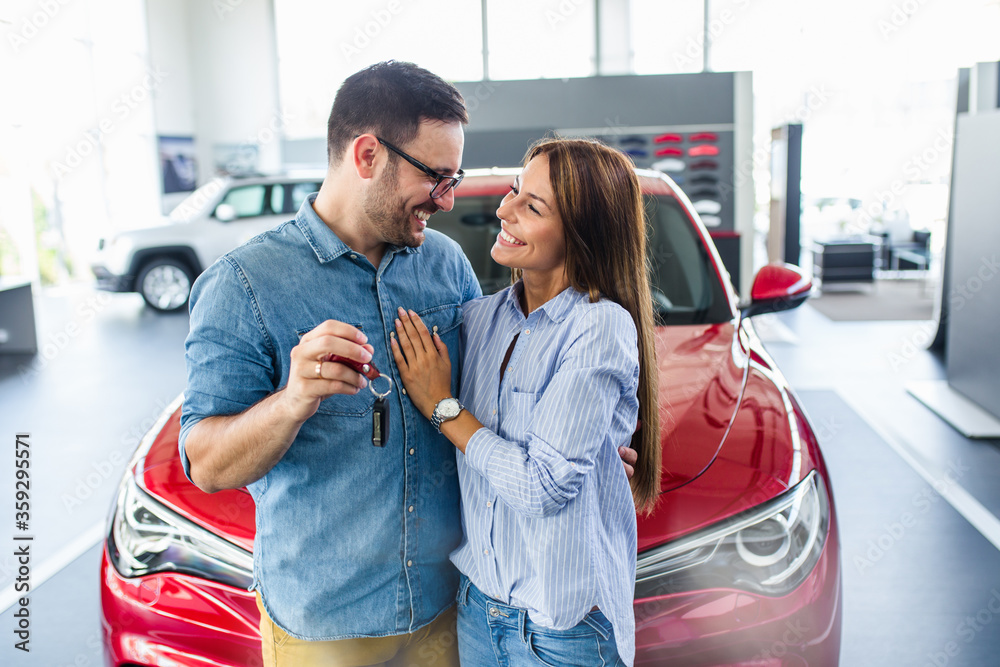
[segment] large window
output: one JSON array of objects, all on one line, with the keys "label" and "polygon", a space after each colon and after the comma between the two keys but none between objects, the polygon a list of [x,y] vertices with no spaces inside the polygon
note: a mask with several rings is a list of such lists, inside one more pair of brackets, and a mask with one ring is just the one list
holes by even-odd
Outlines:
[{"label": "large window", "polygon": [[702,72],[704,55],[704,0],[673,0],[666,2],[659,0],[630,0],[630,24],[634,69],[635,74],[664,74],[694,72]]},{"label": "large window", "polygon": [[491,79],[529,79],[591,76],[595,74],[594,31],[594,0],[570,0],[538,2],[534,0],[495,0],[488,3],[489,54],[489,74]]},{"label": "large window", "polygon": [[[14,239],[0,250],[0,270],[17,272],[46,284],[93,279],[87,267],[100,236],[159,217],[159,179],[152,103],[164,78],[149,68],[145,4],[126,0],[85,0],[44,3],[20,0],[1,4],[0,22],[4,27],[4,44],[0,52],[0,82],[5,94],[0,109],[0,154],[5,167],[0,170],[0,188],[6,195],[0,210],[0,238]],[[9,265],[4,256],[17,257]]]},{"label": "large window", "polygon": [[329,2],[325,0],[275,0],[280,99],[288,114],[286,139],[311,138],[325,135],[326,123],[335,94],[346,77],[367,66],[388,59],[413,62],[451,81],[479,80],[483,77],[481,11],[479,2],[461,2],[444,5],[426,0],[387,0],[383,2]]}]

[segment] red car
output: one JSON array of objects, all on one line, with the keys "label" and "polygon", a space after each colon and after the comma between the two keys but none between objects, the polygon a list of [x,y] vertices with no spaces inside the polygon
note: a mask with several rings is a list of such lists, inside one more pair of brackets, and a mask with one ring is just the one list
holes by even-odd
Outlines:
[{"label": "red car", "polygon": [[[664,471],[661,497],[653,515],[640,519],[635,601],[637,665],[779,667],[834,666],[839,662],[841,623],[841,579],[838,531],[829,478],[817,439],[801,407],[753,330],[750,315],[793,308],[809,297],[811,282],[793,267],[769,265],[756,275],[749,302],[740,309],[712,241],[687,199],[670,179],[658,172],[638,171],[649,203],[651,264],[660,323],[657,329]],[[206,495],[185,479],[177,454],[180,398],[144,438],[125,474],[112,513],[101,569],[102,621],[107,665],[260,665],[259,616],[250,586],[255,505],[245,488]],[[494,212],[517,170],[471,170],[457,191],[453,211],[435,214],[431,224],[461,243],[488,293],[509,284],[509,270],[494,264],[488,254],[500,226]]]}]

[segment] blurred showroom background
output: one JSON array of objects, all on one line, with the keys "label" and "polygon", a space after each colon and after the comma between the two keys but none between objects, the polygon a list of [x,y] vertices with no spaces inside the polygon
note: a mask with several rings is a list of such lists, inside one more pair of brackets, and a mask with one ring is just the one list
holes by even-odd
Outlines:
[{"label": "blurred showroom background", "polygon": [[[1000,296],[995,167],[1000,140],[956,152],[956,131],[1000,114],[1000,0],[843,0],[833,3],[784,0],[370,0],[3,0],[0,10],[0,436],[8,449],[14,432],[29,431],[37,444],[32,464],[37,652],[28,657],[0,645],[0,665],[94,665],[102,663],[97,576],[111,506],[132,451],[185,386],[186,307],[160,313],[137,294],[99,291],[92,264],[124,234],[159,225],[190,193],[222,176],[323,173],[327,116],[344,77],[386,58],[412,61],[457,84],[469,104],[465,167],[516,166],[526,146],[517,127],[595,134],[628,151],[641,167],[677,167],[652,155],[657,126],[708,127],[724,167],[715,200],[695,202],[741,297],[748,297],[751,277],[770,260],[798,264],[813,280],[816,295],[795,311],[754,317],[753,326],[807,410],[830,466],[842,529],[845,666],[997,665],[998,621],[963,644],[958,624],[1000,599],[1000,356],[994,347]],[[0,531],[0,636],[10,636],[17,566],[8,550],[12,527]],[[925,492],[931,509],[871,567],[871,548]],[[13,466],[0,463],[0,506],[12,513]],[[970,221],[958,260],[947,261],[955,220]],[[976,423],[970,432],[936,416],[949,408]],[[966,207],[956,219],[956,173],[962,164]],[[693,200],[697,193],[679,172],[673,175]],[[621,82],[635,97],[605,94]],[[565,91],[596,96],[582,104]]]}]

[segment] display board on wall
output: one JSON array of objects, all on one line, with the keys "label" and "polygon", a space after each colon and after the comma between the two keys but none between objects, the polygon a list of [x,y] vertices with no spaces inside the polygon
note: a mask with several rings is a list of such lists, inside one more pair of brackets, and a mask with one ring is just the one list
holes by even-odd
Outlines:
[{"label": "display board on wall", "polygon": [[193,191],[197,185],[197,164],[194,137],[190,136],[166,136],[160,135],[158,139],[158,149],[160,161],[163,194]]},{"label": "display board on wall", "polygon": [[678,126],[632,127],[625,131],[606,132],[606,128],[559,128],[555,130],[558,135],[568,137],[593,137],[628,154],[637,167],[657,170],[669,175],[681,188],[691,201],[707,228],[731,231],[735,229],[735,210],[732,194],[734,178],[733,125],[710,126]]},{"label": "display board on wall", "polygon": [[252,176],[260,173],[259,164],[260,159],[258,146],[250,143],[228,144],[220,143],[213,145],[213,153],[214,169],[216,174],[224,174],[234,176]]}]

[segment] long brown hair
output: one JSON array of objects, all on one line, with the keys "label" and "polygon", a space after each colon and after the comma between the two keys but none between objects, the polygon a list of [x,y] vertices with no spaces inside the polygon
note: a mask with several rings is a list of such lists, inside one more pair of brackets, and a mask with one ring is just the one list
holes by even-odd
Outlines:
[{"label": "long brown hair", "polygon": [[[633,435],[631,444],[639,456],[631,485],[636,510],[646,515],[653,510],[660,491],[661,457],[658,399],[658,380],[654,335],[654,321],[646,246],[647,228],[640,185],[632,163],[623,153],[595,141],[579,139],[549,138],[536,143],[527,152],[523,164],[542,154],[548,158],[551,185],[563,224],[566,247],[566,273],[571,285],[579,291],[589,293],[591,303],[603,296],[619,304],[629,312],[637,329],[640,369],[638,390],[640,429]],[[516,268],[512,273],[515,280],[521,276]]]}]

